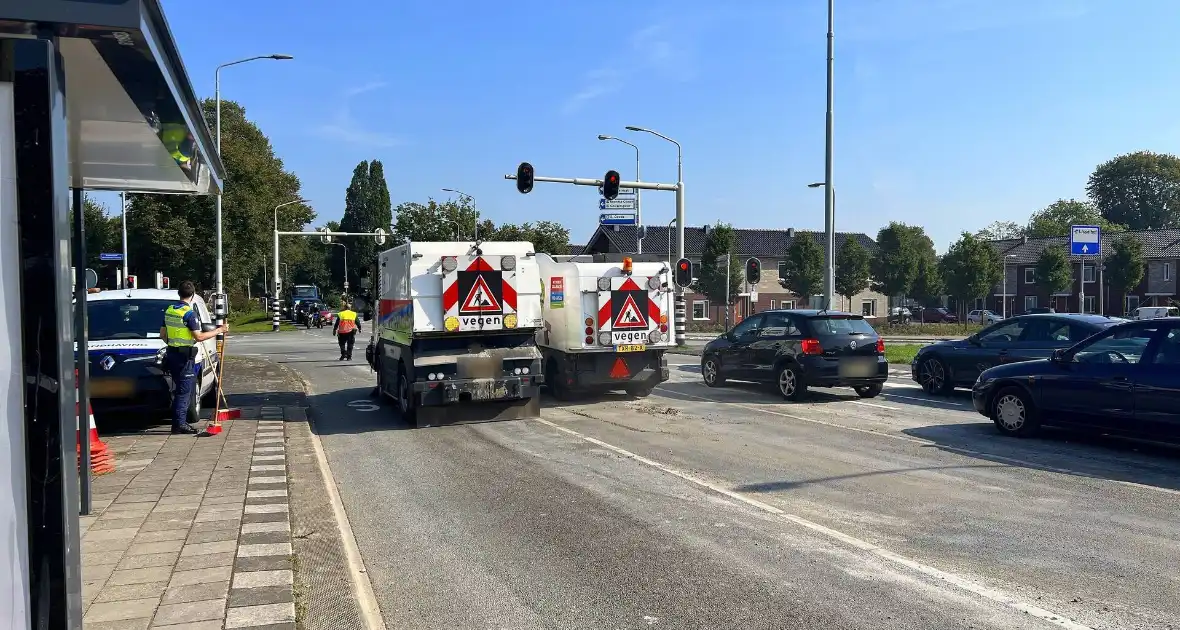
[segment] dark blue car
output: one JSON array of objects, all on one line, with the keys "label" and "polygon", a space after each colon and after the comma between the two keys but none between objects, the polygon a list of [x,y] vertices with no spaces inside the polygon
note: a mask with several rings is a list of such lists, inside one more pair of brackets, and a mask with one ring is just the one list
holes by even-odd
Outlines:
[{"label": "dark blue car", "polygon": [[1047,359],[1001,365],[983,371],[974,384],[972,394],[975,410],[992,419],[1001,433],[1017,436],[1032,435],[1041,425],[1070,425],[1109,433],[1174,440],[1180,438],[1180,318],[1162,318],[1116,324],[1070,348],[1056,351]]}]

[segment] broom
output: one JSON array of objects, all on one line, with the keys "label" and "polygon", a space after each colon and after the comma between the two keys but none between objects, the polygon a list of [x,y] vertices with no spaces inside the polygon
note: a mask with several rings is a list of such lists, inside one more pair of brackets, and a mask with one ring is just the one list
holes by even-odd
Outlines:
[{"label": "broom", "polygon": [[222,341],[219,357],[218,374],[216,385],[215,407],[205,429],[197,437],[207,437],[222,433],[221,421],[240,417],[240,409],[230,409],[224,396],[224,392],[222,388],[226,348],[228,341],[228,334]]}]

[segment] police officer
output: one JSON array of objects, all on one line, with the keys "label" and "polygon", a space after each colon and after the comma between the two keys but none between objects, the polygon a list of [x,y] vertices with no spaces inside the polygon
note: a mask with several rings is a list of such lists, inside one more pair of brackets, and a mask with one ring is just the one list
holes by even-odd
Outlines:
[{"label": "police officer", "polygon": [[357,332],[360,331],[361,326],[356,313],[351,310],[351,303],[342,303],[342,309],[337,315],[333,328],[333,334],[337,336],[341,354],[339,360],[352,360],[352,353]]},{"label": "police officer", "polygon": [[172,434],[195,434],[199,432],[186,421],[196,379],[196,343],[214,337],[220,333],[228,332],[228,324],[204,333],[198,317],[192,306],[195,287],[192,281],[183,281],[178,290],[180,301],[170,306],[164,313],[164,325],[161,329],[161,336],[167,342],[166,365],[173,381]]}]

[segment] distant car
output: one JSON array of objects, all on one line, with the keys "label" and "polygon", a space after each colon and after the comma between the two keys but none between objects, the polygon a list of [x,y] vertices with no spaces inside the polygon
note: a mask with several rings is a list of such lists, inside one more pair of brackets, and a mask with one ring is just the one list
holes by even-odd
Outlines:
[{"label": "distant car", "polygon": [[966,319],[968,323],[977,323],[988,324],[1000,321],[1004,319],[1003,317],[989,310],[971,310],[968,314]]},{"label": "distant car", "polygon": [[1034,308],[1027,309],[1024,314],[1047,314],[1056,313],[1055,309],[1050,307],[1032,307]]},{"label": "distant car", "polygon": [[[117,411],[132,411],[166,415],[171,408],[171,380],[164,362],[166,344],[160,334],[166,308],[180,301],[175,290],[132,289],[103,291],[88,295],[87,304],[89,371],[89,393],[93,406],[98,413]],[[189,413],[189,423],[198,422],[202,400],[211,405],[216,392],[218,368],[215,338],[195,343],[197,378]],[[197,294],[193,299],[193,307],[204,330],[213,330],[213,319],[203,299]]]},{"label": "distant car", "polygon": [[884,341],[861,315],[842,312],[800,309],[765,311],[747,318],[726,333],[706,345],[702,354],[702,374],[705,384],[711,387],[722,386],[728,379],[772,383],[786,400],[800,400],[809,387],[851,387],[861,398],[871,398],[880,394],[888,375],[888,364],[884,356]]},{"label": "distant car", "polygon": [[935,307],[920,310],[922,323],[954,323],[958,322],[958,316],[943,307]]},{"label": "distant car", "polygon": [[971,387],[980,373],[988,368],[1006,363],[1048,358],[1054,350],[1067,348],[1119,322],[1116,318],[1094,315],[1066,314],[1043,314],[1039,315],[1022,315],[998,322],[962,340],[943,341],[921,347],[911,364],[911,377],[929,394],[946,394],[956,387]]},{"label": "distant car", "polygon": [[1048,359],[997,366],[983,371],[973,385],[973,405],[978,412],[990,418],[1002,433],[1015,436],[1032,435],[1041,425],[1076,425],[1103,432],[1175,440],[1180,439],[1180,318],[1163,318],[1143,321],[1123,321],[1069,348],[1056,350]]}]

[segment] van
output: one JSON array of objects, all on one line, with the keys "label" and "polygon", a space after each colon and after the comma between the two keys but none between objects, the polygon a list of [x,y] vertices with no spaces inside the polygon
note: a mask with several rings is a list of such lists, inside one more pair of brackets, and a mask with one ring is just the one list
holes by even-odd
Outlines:
[{"label": "van", "polygon": [[1135,320],[1143,320],[1167,317],[1175,317],[1180,316],[1180,310],[1175,306],[1150,306],[1148,307],[1140,307],[1135,310],[1131,318]]}]

